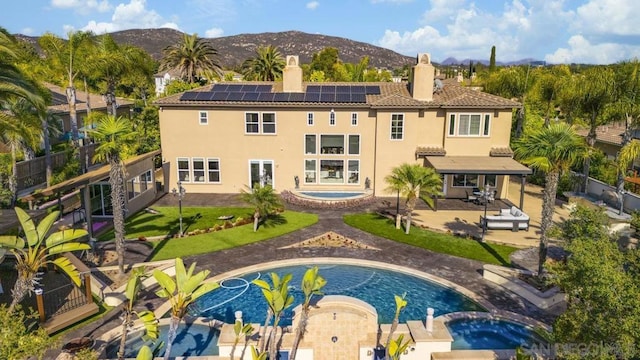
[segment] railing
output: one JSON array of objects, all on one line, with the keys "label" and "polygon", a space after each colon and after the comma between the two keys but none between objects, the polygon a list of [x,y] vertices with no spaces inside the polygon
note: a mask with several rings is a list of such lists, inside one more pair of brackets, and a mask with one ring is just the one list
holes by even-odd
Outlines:
[{"label": "railing", "polygon": [[36,290],[36,296],[40,321],[43,322],[55,316],[60,315],[93,302],[91,295],[90,282],[90,272],[80,273],[81,283],[79,287],[72,283],[66,284],[50,290],[42,291],[42,289]]},{"label": "railing", "polygon": [[[16,174],[18,189],[18,191],[46,183],[46,162],[45,155],[34,159],[16,163]],[[51,154],[52,169],[57,169],[63,167],[65,164],[67,155],[69,150],[68,151]],[[79,154],[82,165],[85,161],[87,155],[91,161],[95,152],[96,144],[90,144],[79,148]]]}]

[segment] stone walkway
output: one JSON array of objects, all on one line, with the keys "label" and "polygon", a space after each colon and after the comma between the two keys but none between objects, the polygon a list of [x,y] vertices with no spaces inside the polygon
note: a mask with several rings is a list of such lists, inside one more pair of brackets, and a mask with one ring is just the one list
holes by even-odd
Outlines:
[{"label": "stone walkway", "polygon": [[[270,261],[288,259],[300,259],[300,263],[304,265],[304,259],[316,257],[330,257],[362,259],[405,266],[437,276],[466,288],[492,303],[496,308],[522,314],[550,324],[558,314],[552,308],[550,312],[540,310],[524,300],[483,279],[481,262],[436,253],[375,236],[346,225],[342,219],[345,214],[361,212],[369,209],[362,209],[344,210],[313,210],[319,217],[319,221],[312,226],[269,240],[231,249],[191,257],[184,259],[186,263],[197,262],[197,270],[208,269],[215,275],[239,268]],[[380,249],[380,251],[343,248],[280,248],[323,234],[329,230]],[[96,338],[120,323],[118,311],[113,311],[104,318],[66,335],[64,341],[71,338],[90,335]],[[137,263],[146,261],[149,254],[148,248],[131,243],[131,250],[127,255],[126,263]],[[155,309],[163,302],[153,294],[153,289],[149,289],[141,295],[138,303],[141,308]],[[208,195],[209,204],[220,206],[233,205],[235,198],[216,198]],[[173,200],[169,195],[159,201],[164,205],[172,205]],[[183,200],[183,206],[193,206],[188,197]],[[198,204],[206,204],[201,196],[194,197]],[[288,209],[298,211],[309,211],[301,208],[288,207]]]}]

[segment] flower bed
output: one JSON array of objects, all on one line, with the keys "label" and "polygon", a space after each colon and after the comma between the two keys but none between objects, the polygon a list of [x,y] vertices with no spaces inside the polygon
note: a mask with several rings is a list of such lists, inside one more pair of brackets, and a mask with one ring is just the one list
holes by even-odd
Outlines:
[{"label": "flower bed", "polygon": [[314,200],[306,198],[303,198],[290,191],[285,190],[280,193],[282,200],[289,204],[308,208],[321,209],[336,209],[349,208],[363,206],[367,206],[375,203],[377,199],[373,195],[369,194],[357,198],[351,199],[329,200]]}]

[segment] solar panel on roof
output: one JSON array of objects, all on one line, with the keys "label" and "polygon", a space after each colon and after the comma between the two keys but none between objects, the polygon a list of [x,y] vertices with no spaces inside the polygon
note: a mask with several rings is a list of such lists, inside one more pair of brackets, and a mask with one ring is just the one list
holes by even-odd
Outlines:
[{"label": "solar panel on roof", "polygon": [[213,98],[212,96],[211,100],[216,101],[222,101],[226,100],[229,93],[225,91],[217,91],[213,93]]},{"label": "solar panel on roof", "polygon": [[335,97],[336,97],[335,93],[324,93],[324,92],[320,94],[320,102],[335,102]]},{"label": "solar panel on roof", "polygon": [[305,100],[305,94],[303,93],[290,93],[289,102],[304,102]]},{"label": "solar panel on roof", "polygon": [[241,89],[242,92],[256,92],[257,86],[258,85],[243,85]]},{"label": "solar panel on roof", "polygon": [[351,102],[354,103],[366,103],[366,95],[364,94],[351,94]]},{"label": "solar panel on roof", "polygon": [[309,93],[309,92],[305,94],[304,102],[319,102],[320,100],[320,93]]},{"label": "solar panel on roof", "polygon": [[240,92],[229,92],[226,100],[229,101],[241,101],[243,97],[244,93]]},{"label": "solar panel on roof", "polygon": [[227,84],[217,84],[212,87],[212,91],[227,91],[227,89],[229,85]]},{"label": "solar panel on roof", "polygon": [[243,101],[257,101],[259,94],[258,92],[245,92],[243,97],[242,100]]},{"label": "solar panel on roof", "polygon": [[236,92],[241,91],[243,85],[237,84],[228,84],[227,89],[228,92]]},{"label": "solar panel on roof", "polygon": [[197,92],[197,94],[195,100],[198,101],[207,101],[211,95],[213,93],[209,92]]},{"label": "solar panel on roof", "polygon": [[350,94],[351,92],[351,86],[336,86],[336,91],[334,91],[338,94]]},{"label": "solar panel on roof", "polygon": [[315,85],[308,85],[306,91],[308,93],[317,93],[321,92],[321,86]]},{"label": "solar panel on roof", "polygon": [[354,94],[364,94],[365,92],[365,86],[359,85],[353,85],[355,86],[351,86],[351,93]]},{"label": "solar panel on roof", "polygon": [[274,93],[266,92],[259,92],[258,99],[257,99],[258,101],[273,102],[275,94]]},{"label": "solar panel on roof", "polygon": [[336,96],[336,102],[343,103],[347,103],[351,102],[352,95],[347,93],[337,93]]},{"label": "solar panel on roof", "polygon": [[257,87],[256,91],[259,92],[271,92],[272,86],[270,85],[257,85]]},{"label": "solar panel on roof", "polygon": [[197,93],[195,92],[186,92],[181,96],[180,100],[183,101],[191,101],[195,100]]},{"label": "solar panel on roof", "polygon": [[335,93],[336,91],[336,86],[334,85],[325,85],[321,86],[321,92],[331,93]]},{"label": "solar panel on roof", "polygon": [[284,102],[288,101],[289,95],[289,93],[276,93],[275,92],[273,101],[276,102]]},{"label": "solar panel on roof", "polygon": [[380,87],[376,85],[377,86],[369,85],[368,85],[367,84],[365,93],[369,95],[380,95]]}]

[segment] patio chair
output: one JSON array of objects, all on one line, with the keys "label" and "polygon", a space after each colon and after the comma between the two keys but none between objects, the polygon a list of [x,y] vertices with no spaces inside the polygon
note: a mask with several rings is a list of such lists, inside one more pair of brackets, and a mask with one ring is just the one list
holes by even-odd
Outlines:
[{"label": "patio chair", "polygon": [[478,197],[472,193],[470,193],[467,189],[466,193],[467,197],[467,202],[472,202],[477,203],[478,201]]}]

